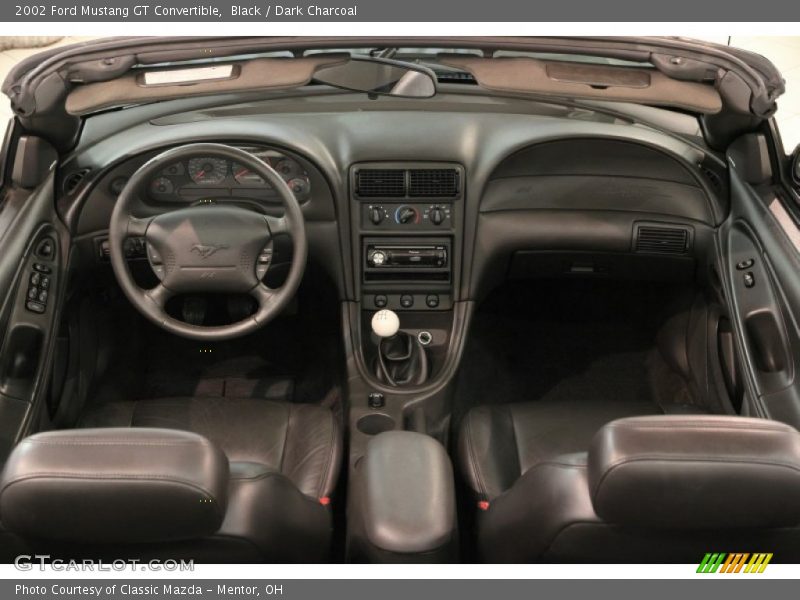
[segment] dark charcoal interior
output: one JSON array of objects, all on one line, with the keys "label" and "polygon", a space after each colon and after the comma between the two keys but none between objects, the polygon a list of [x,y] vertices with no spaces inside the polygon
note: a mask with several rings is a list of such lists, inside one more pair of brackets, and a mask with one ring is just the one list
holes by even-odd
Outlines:
[{"label": "dark charcoal interior", "polygon": [[84,116],[74,144],[62,152],[18,129],[9,139],[21,156],[0,209],[0,291],[0,442],[0,459],[7,460],[0,488],[0,549],[66,556],[168,556],[212,562],[693,562],[709,549],[800,553],[800,466],[797,308],[800,304],[800,262],[779,218],[780,189],[769,182],[768,131],[747,132],[727,150],[717,138],[705,140],[707,117],[650,105],[569,104],[493,92],[465,76],[430,98],[374,97],[317,84],[271,93],[170,95],[157,102]]}]

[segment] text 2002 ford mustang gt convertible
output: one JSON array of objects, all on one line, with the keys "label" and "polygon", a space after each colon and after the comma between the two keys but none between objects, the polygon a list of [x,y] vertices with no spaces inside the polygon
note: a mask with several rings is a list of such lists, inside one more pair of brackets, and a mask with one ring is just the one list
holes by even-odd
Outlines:
[{"label": "text 2002 ford mustang gt convertible", "polygon": [[680,38],[114,38],[51,50],[20,63],[2,86],[16,113],[4,141],[0,236],[0,543],[4,561],[35,552],[57,558],[164,558],[216,562],[698,562],[711,548],[774,553],[775,561],[800,562],[800,204],[800,164],[783,150],[773,116],[784,82],[769,61],[748,52]]}]

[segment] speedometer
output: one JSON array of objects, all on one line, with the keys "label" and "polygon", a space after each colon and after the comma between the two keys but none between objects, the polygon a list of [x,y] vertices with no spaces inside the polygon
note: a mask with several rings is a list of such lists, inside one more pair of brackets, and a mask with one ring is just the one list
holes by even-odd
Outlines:
[{"label": "speedometer", "polygon": [[220,183],[226,178],[228,171],[228,164],[226,160],[217,158],[203,158],[191,158],[188,163],[188,171],[192,181],[198,184],[216,184]]}]

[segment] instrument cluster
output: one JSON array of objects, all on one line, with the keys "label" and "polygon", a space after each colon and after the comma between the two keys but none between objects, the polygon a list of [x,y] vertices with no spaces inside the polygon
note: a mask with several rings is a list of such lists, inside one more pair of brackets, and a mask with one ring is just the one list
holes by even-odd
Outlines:
[{"label": "instrument cluster", "polygon": [[[280,202],[275,188],[258,175],[242,165],[219,157],[204,157],[200,156],[169,165],[149,182],[148,188],[150,200],[161,203],[193,203],[201,200],[222,198],[258,200]],[[303,202],[309,198],[311,190],[310,180],[307,172],[297,160],[275,150],[255,147],[241,147],[274,168],[286,182],[299,201]]]}]

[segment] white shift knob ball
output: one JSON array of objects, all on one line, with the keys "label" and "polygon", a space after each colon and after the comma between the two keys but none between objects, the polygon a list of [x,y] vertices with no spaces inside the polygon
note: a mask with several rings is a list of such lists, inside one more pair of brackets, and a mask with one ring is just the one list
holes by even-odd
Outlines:
[{"label": "white shift knob ball", "polygon": [[378,336],[383,338],[392,337],[398,332],[400,325],[399,317],[393,310],[383,309],[374,314],[371,323],[372,331]]}]

